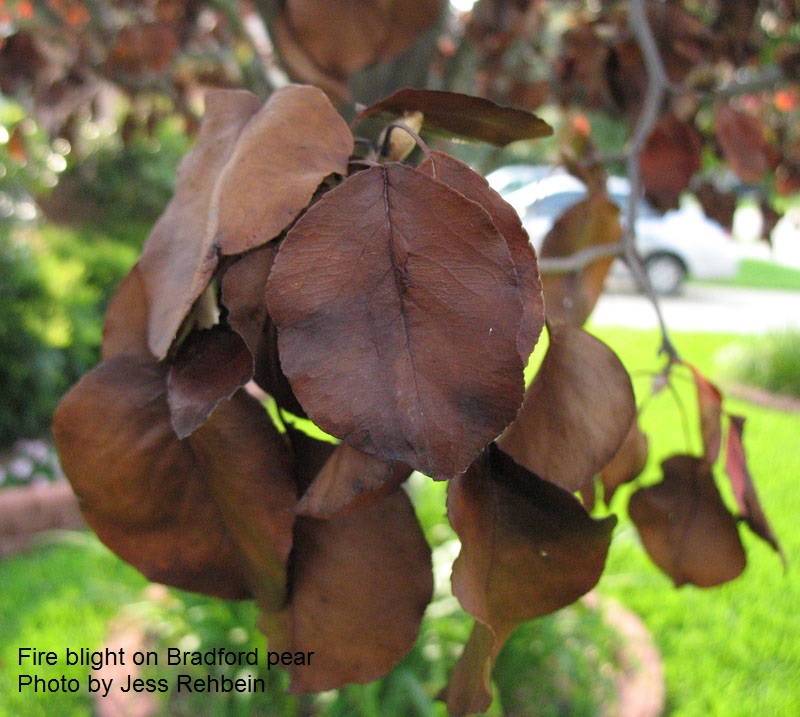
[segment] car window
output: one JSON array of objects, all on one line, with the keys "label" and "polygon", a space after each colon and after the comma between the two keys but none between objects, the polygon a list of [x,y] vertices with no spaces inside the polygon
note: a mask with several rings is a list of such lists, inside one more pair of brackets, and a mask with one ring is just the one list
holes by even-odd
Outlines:
[{"label": "car window", "polygon": [[554,219],[561,215],[565,210],[585,197],[585,192],[571,191],[566,192],[561,192],[542,197],[529,206],[526,211],[526,218],[541,217],[550,217]]}]

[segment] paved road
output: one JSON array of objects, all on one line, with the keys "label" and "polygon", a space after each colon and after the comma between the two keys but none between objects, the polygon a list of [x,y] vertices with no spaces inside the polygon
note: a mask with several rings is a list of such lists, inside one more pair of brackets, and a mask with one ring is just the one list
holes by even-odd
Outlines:
[{"label": "paved road", "polygon": [[[661,303],[667,325],[673,330],[730,333],[761,333],[789,328],[800,329],[800,286],[798,292],[731,288],[689,284],[681,296],[662,298]],[[640,294],[625,289],[605,292],[594,311],[591,322],[599,325],[622,326],[637,328],[652,328],[658,326],[652,305]]]}]

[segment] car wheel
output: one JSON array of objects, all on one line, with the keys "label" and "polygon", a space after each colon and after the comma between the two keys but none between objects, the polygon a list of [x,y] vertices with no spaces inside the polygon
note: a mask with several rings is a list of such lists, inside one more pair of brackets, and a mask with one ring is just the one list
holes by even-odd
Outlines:
[{"label": "car wheel", "polygon": [[679,291],[686,277],[687,271],[685,266],[679,258],[670,254],[661,253],[650,256],[645,262],[645,269],[655,292],[660,295],[672,295]]}]

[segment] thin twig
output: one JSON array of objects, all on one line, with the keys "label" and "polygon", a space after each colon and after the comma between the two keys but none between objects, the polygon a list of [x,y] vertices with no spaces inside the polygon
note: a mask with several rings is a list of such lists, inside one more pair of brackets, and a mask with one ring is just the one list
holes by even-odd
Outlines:
[{"label": "thin twig", "polygon": [[677,358],[678,354],[671,340],[658,299],[635,244],[636,235],[635,228],[641,191],[640,156],[645,143],[657,121],[663,100],[669,84],[665,69],[647,17],[644,0],[630,0],[629,25],[641,48],[648,80],[642,110],[630,141],[626,150],[628,175],[631,187],[628,203],[627,222],[622,241],[624,248],[623,256],[644,292],[654,307],[662,335],[662,351],[672,358]]},{"label": "thin twig", "polygon": [[577,272],[582,270],[592,263],[601,259],[622,256],[625,248],[624,243],[620,241],[613,244],[588,247],[565,257],[548,257],[539,259],[539,269],[542,274],[563,274]]}]

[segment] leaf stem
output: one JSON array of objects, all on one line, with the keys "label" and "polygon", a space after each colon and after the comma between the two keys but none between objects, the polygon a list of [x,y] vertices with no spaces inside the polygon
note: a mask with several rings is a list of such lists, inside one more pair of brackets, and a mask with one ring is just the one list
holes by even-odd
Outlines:
[{"label": "leaf stem", "polygon": [[[431,151],[420,135],[401,120],[395,120],[387,125],[383,143],[380,152],[380,157],[385,157],[388,152],[391,132],[395,129],[399,129],[403,130],[412,137],[412,138],[424,153],[427,159],[430,159]],[[435,162],[434,164],[434,177],[435,175]]]}]

